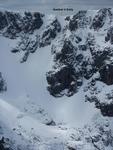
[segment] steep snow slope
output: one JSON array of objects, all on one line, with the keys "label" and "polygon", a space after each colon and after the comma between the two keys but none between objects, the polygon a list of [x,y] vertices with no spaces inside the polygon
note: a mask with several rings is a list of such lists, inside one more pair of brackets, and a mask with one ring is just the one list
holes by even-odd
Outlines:
[{"label": "steep snow slope", "polygon": [[57,150],[61,150],[76,149],[74,148],[88,150],[93,149],[91,150],[102,149],[106,149],[112,150],[113,143],[112,142],[112,133],[111,131],[113,122],[106,118],[106,119],[102,118],[102,116],[95,116],[92,120],[90,124],[91,125],[87,125],[83,128],[73,128],[66,125],[48,126],[43,124],[38,120],[31,117],[27,115],[29,114],[20,112],[16,107],[14,107],[1,99],[0,102],[0,112],[1,116],[0,121],[0,135],[9,138],[12,142],[5,140],[6,144],[5,146],[9,147],[15,150],[20,149],[24,150],[25,149],[34,150],[38,149],[39,150],[48,150],[52,149]]},{"label": "steep snow slope", "polygon": [[[74,15],[69,17],[65,16],[45,15],[30,13],[2,12],[0,17],[5,20],[0,25],[1,30],[0,39],[0,71],[7,85],[7,92],[0,92],[0,123],[1,137],[9,138],[9,142],[6,139],[5,143],[14,150],[19,149],[23,150],[27,149],[34,150],[96,150],[113,150],[113,136],[112,101],[113,103],[112,94],[112,78],[111,80],[112,73],[112,45],[113,35],[108,32],[113,22],[113,9],[103,9],[98,11],[81,11]],[[105,79],[108,74],[111,79]],[[105,51],[107,58],[102,55]],[[105,39],[106,35],[108,36],[106,42]],[[107,68],[102,68],[108,64]],[[100,68],[104,69],[100,72]],[[103,58],[100,63],[100,58]],[[73,66],[75,70],[73,72]],[[105,117],[103,116],[111,116],[109,117]],[[101,79],[99,76],[100,73]]]},{"label": "steep snow slope", "polygon": [[[12,41],[9,41],[5,38],[1,37],[0,40],[2,45],[0,49],[2,54],[2,58],[0,60],[0,64],[1,64],[0,68],[3,75],[7,82],[7,86],[8,88],[7,92],[6,92],[1,95],[3,98],[5,100],[13,105],[22,109],[22,108],[25,102],[26,105],[26,101],[30,101],[34,102],[38,105],[42,105],[56,121],[60,122],[61,121],[80,126],[83,125],[88,122],[95,112],[95,108],[91,104],[85,103],[83,90],[81,87],[81,92],[76,94],[74,97],[71,97],[67,99],[66,97],[58,99],[56,99],[49,94],[46,88],[47,83],[45,74],[49,69],[51,58],[50,47],[43,48],[39,50],[35,53],[33,55],[26,63],[22,64],[19,63],[18,55],[16,58],[10,51],[10,46],[7,45],[13,45]],[[85,116],[82,115],[84,114]]]}]

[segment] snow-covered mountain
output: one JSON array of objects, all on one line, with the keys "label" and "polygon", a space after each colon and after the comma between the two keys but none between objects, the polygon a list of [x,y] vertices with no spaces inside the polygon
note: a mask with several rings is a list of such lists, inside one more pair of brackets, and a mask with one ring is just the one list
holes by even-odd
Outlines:
[{"label": "snow-covered mountain", "polygon": [[104,9],[96,10],[80,11],[73,15],[65,16],[49,15],[37,12],[22,12],[0,11],[0,62],[0,142],[0,150],[113,150],[113,77],[113,9],[107,8],[102,8]]}]

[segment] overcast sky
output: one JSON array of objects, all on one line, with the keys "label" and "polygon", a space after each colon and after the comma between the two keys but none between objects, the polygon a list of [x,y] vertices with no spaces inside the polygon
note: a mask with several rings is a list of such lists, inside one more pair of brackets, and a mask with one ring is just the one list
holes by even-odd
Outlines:
[{"label": "overcast sky", "polygon": [[49,12],[50,11],[55,7],[56,9],[56,7],[60,7],[61,9],[61,7],[65,8],[66,7],[73,8],[75,11],[79,9],[96,9],[104,7],[113,7],[113,0],[0,0],[0,7],[3,8],[19,10],[21,9],[34,10],[40,10]]}]

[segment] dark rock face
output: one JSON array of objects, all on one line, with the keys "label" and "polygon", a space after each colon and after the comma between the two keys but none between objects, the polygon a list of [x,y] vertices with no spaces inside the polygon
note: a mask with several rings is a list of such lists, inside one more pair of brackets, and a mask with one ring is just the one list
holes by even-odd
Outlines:
[{"label": "dark rock face", "polygon": [[[80,82],[77,82],[77,78],[76,70],[74,69],[75,55],[77,51],[76,47],[74,47],[70,40],[64,40],[63,43],[59,43],[60,45],[60,47],[59,48],[55,45],[52,46],[52,53],[54,57],[55,66],[54,64],[53,68],[54,66],[54,70],[50,71],[46,74],[47,81],[49,85],[48,88],[48,92],[49,90],[50,94],[56,97],[60,97],[64,95],[68,96],[72,96],[77,90],[77,84],[80,84]],[[59,50],[57,51],[58,48]]]},{"label": "dark rock face", "polygon": [[71,20],[70,19],[69,25],[69,29],[72,31],[74,31],[78,29],[78,28],[82,28],[87,26],[89,24],[89,20],[86,16],[87,11],[79,11],[76,15],[75,14]]},{"label": "dark rock face", "polygon": [[43,47],[49,45],[54,38],[55,40],[56,35],[57,37],[57,32],[58,34],[61,30],[61,26],[58,20],[56,19],[49,24],[51,25],[46,26],[46,27],[41,37],[40,38],[40,43],[39,47]]},{"label": "dark rock face", "polygon": [[113,117],[113,104],[106,104],[96,103],[96,108],[100,109],[103,116]]},{"label": "dark rock face", "polygon": [[37,12],[33,13],[33,14],[29,12],[25,12],[25,16],[23,18],[23,26],[22,31],[24,31],[26,33],[33,33],[34,30],[39,29],[42,25],[43,24],[42,15],[41,14]]},{"label": "dark rock face", "polygon": [[14,53],[22,52],[23,50],[24,54],[20,62],[22,63],[27,61],[28,58],[30,54],[35,52],[37,49],[39,44],[38,37],[37,35],[34,39],[33,37],[33,39],[28,36],[25,34],[23,34],[20,38],[20,40],[15,48],[13,48],[11,52]]},{"label": "dark rock face", "polygon": [[107,60],[110,54],[110,50],[109,52],[110,49],[105,49],[105,50],[101,52],[102,51],[97,51],[94,55],[94,63],[96,70],[98,70],[105,64],[105,60]]},{"label": "dark rock face", "polygon": [[52,120],[48,122],[45,124],[48,126],[55,126],[57,124]]},{"label": "dark rock face", "polygon": [[77,149],[70,146],[68,146],[68,150],[75,150]]},{"label": "dark rock face", "polygon": [[7,87],[5,81],[2,76],[1,71],[0,73],[0,93],[6,91],[7,89]]},{"label": "dark rock face", "polygon": [[24,26],[22,27],[23,29],[22,28],[23,33],[19,35],[20,39],[20,41],[18,42],[16,47],[11,50],[12,53],[22,52],[23,50],[24,54],[20,62],[22,63],[27,61],[28,58],[30,54],[35,52],[38,48],[44,47],[52,43],[50,42],[57,36],[58,32],[62,31],[61,30],[61,28],[60,24],[57,19],[53,20],[50,24],[51,25],[46,26],[44,29],[43,31],[42,29],[41,35],[35,35],[34,37],[33,32],[34,30],[39,29],[43,22],[39,19],[40,14],[38,13],[34,13],[34,17],[35,16],[34,18],[31,13],[25,13]]},{"label": "dark rock face", "polygon": [[109,64],[104,66],[99,70],[101,81],[102,81],[108,85],[112,85],[113,83],[113,65],[111,64]]},{"label": "dark rock face", "polygon": [[103,9],[99,10],[97,14],[94,18],[92,22],[91,27],[92,28],[95,30],[100,30],[98,29],[102,28],[105,23],[107,15],[108,9]]},{"label": "dark rock face", "polygon": [[43,23],[42,16],[41,14],[37,12],[38,13],[25,12],[24,16],[22,17],[19,13],[9,12],[5,11],[7,12],[0,12],[0,21],[1,19],[0,26],[0,30],[6,29],[4,30],[6,31],[1,31],[5,37],[7,37],[11,39],[14,39],[19,36],[21,32],[24,33],[30,33],[30,34],[34,32],[35,30],[40,28],[41,27]]},{"label": "dark rock face", "polygon": [[107,43],[109,40],[112,45],[113,43],[113,27],[110,27],[110,28],[107,33],[107,37],[106,35],[105,40]]},{"label": "dark rock face", "polygon": [[14,150],[10,148],[8,144],[9,140],[10,139],[5,139],[3,136],[1,140],[0,138],[0,150]]},{"label": "dark rock face", "polygon": [[87,46],[84,44],[85,45],[80,45],[78,46],[79,50],[86,51],[87,50]]},{"label": "dark rock face", "polygon": [[[72,41],[66,40],[65,40],[63,45],[61,51],[57,53],[55,53],[54,61],[57,62],[57,61],[61,64],[69,65],[73,65],[73,63],[75,59],[75,53],[77,52],[77,48],[73,46],[74,45],[70,42]],[[52,50],[54,54],[54,47],[52,47]]]},{"label": "dark rock face", "polygon": [[22,31],[21,26],[21,20],[22,22],[21,17],[18,13],[6,12],[5,11],[5,15],[7,19],[7,23],[6,30],[7,31],[3,32],[4,36],[8,37],[12,39],[17,38],[15,37],[19,35],[18,34]]},{"label": "dark rock face", "polygon": [[8,24],[5,13],[1,12],[0,13],[0,30],[4,29]]},{"label": "dark rock face", "polygon": [[[99,51],[101,53],[96,53],[96,45],[95,38],[93,35],[89,34],[88,35],[84,44],[81,44],[83,45],[77,43],[78,44],[73,44],[74,39],[76,43],[76,36],[74,34],[74,38],[72,42],[71,39],[64,39],[64,41],[63,42],[59,41],[55,46],[55,43],[52,47],[52,52],[54,60],[54,64],[55,63],[53,67],[54,67],[56,71],[50,72],[50,74],[56,74],[58,68],[59,71],[61,67],[62,68],[63,65],[65,65],[68,67],[73,66],[71,67],[75,69],[75,73],[74,75],[76,79],[76,89],[80,87],[82,85],[83,79],[83,78],[88,79],[90,79],[96,71],[98,71],[103,64],[105,62],[103,61],[107,59],[108,54],[109,53],[107,48],[101,52],[100,48]],[[60,93],[61,93],[62,89],[61,91],[56,91]],[[78,90],[74,90],[75,93]],[[86,53],[89,55],[84,55]],[[63,79],[63,76],[62,77]]]},{"label": "dark rock face", "polygon": [[47,73],[47,76],[46,74],[48,85],[49,83],[48,89],[51,95],[56,96],[54,97],[59,97],[65,94],[65,93],[62,92],[65,90],[67,90],[66,94],[67,96],[71,96],[75,93],[77,86],[75,75],[75,71],[74,68],[73,68],[70,66],[62,66],[64,67],[60,68],[60,70],[56,72],[55,71],[51,71]]}]

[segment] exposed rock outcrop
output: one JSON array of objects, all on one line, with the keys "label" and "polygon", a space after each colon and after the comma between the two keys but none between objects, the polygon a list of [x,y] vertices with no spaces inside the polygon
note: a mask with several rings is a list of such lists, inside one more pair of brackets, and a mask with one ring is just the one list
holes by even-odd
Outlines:
[{"label": "exposed rock outcrop", "polygon": [[12,150],[9,145],[9,139],[5,139],[3,136],[0,140],[0,150]]},{"label": "exposed rock outcrop", "polygon": [[101,81],[102,81],[108,85],[112,85],[113,83],[113,64],[108,64],[104,66],[99,70]]},{"label": "exposed rock outcrop", "polygon": [[40,38],[40,40],[39,47],[43,47],[48,45],[51,44],[51,40],[52,42],[53,38],[54,40],[57,35],[61,30],[61,26],[59,22],[55,17],[50,24],[46,26]]},{"label": "exposed rock outcrop", "polygon": [[107,42],[110,41],[111,44],[113,44],[113,26],[111,26],[107,33],[106,37],[105,38],[106,43]]},{"label": "exposed rock outcrop", "polygon": [[31,37],[25,34],[23,34],[22,36],[21,34],[20,40],[17,45],[17,46],[10,51],[13,53],[24,52],[24,54],[20,62],[22,63],[27,61],[28,58],[30,54],[35,52],[37,49],[39,45],[39,43],[38,38],[39,40],[38,36],[36,36],[32,38],[32,35]]},{"label": "exposed rock outcrop", "polygon": [[[76,91],[77,85],[76,77],[75,76],[75,72],[74,68],[73,68],[70,66],[63,66],[59,69],[61,70],[53,71],[51,71],[46,74],[47,81],[49,85],[48,88],[49,91],[51,95],[56,96],[54,97],[59,97],[64,95],[64,94],[68,96],[72,96]],[[65,90],[67,91],[64,91]]]},{"label": "exposed rock outcrop", "polygon": [[0,71],[0,93],[6,91],[7,89],[6,83],[2,76],[2,73]]},{"label": "exposed rock outcrop", "polygon": [[104,25],[107,18],[108,9],[104,8],[106,9],[103,9],[99,10],[97,14],[93,19],[91,26],[91,28],[95,29],[93,30],[98,30],[104,26],[102,25]]},{"label": "exposed rock outcrop", "polygon": [[72,19],[70,19],[69,24],[69,28],[71,31],[75,31],[80,28],[85,28],[90,22],[90,18],[89,18],[86,16],[87,12],[88,11],[79,11],[77,14],[72,17]]},{"label": "exposed rock outcrop", "polygon": [[0,24],[0,28],[1,32],[4,36],[9,38],[14,39],[20,35],[22,33],[20,32],[25,33],[31,33],[29,34],[33,33],[33,32],[41,27],[43,23],[43,18],[42,20],[43,15],[37,12],[36,13],[26,12],[25,12],[23,16],[20,14],[16,12],[10,12],[6,11],[4,12],[0,12],[0,20],[1,20]]}]

